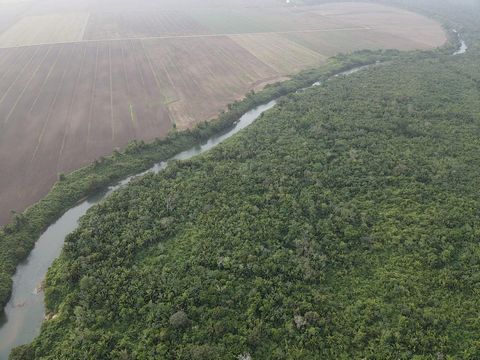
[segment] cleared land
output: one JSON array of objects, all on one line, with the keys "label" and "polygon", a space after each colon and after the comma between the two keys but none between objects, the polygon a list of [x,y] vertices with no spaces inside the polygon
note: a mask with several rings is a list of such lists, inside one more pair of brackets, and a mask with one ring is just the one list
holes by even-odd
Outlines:
[{"label": "cleared land", "polygon": [[[131,1],[115,2],[115,11],[109,11],[109,1],[91,5],[77,1],[70,9],[65,2],[58,6],[54,1],[41,2],[28,11],[16,12],[6,3],[0,3],[0,10],[11,10],[12,19],[5,19],[6,29],[0,33],[0,225],[8,220],[11,208],[19,212],[46,194],[59,173],[71,171],[136,139],[148,140],[165,136],[174,124],[179,128],[185,128],[214,117],[231,102],[240,98],[251,89],[259,89],[262,85],[282,79],[303,69],[319,65],[332,55],[357,49],[394,48],[407,49],[436,47],[444,43],[446,37],[440,25],[419,15],[388,7],[355,3],[335,4],[311,7],[287,7],[275,1],[265,2],[269,6],[259,7],[250,1],[216,1],[196,2],[196,7],[186,0],[149,3],[145,0],[131,8]],[[51,13],[60,6],[63,12]],[[233,2],[237,8],[226,9]]]},{"label": "cleared land", "polygon": [[268,64],[272,67],[279,73],[288,74],[318,64],[327,58],[316,51],[310,50],[303,46],[287,39],[283,36],[276,34],[246,34],[244,35],[233,35],[229,37],[254,55],[263,62]]},{"label": "cleared land", "polygon": [[206,34],[211,33],[209,29],[197,22],[183,11],[165,10],[166,11],[140,12],[136,11],[128,14],[106,12],[93,15],[89,23],[85,36],[86,39],[95,39],[128,38],[174,35],[201,34]]},{"label": "cleared land", "polygon": [[187,128],[200,121],[212,118],[229,103],[237,98],[241,98],[255,81],[279,76],[278,72],[226,36],[208,38],[188,38],[157,40],[148,40],[143,42],[145,53],[152,66],[161,90],[161,98],[170,111],[173,121],[181,128]]},{"label": "cleared land", "polygon": [[0,47],[12,47],[52,43],[63,42],[70,42],[82,40],[89,17],[89,13],[74,13],[72,14],[56,14],[37,16],[30,16],[24,17],[7,30],[0,35]]}]

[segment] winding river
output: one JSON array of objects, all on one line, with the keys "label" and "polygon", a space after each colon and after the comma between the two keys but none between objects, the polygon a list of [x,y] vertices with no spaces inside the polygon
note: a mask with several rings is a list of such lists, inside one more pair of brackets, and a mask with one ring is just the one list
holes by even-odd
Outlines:
[{"label": "winding river", "polygon": [[[79,219],[92,207],[107,197],[113,192],[126,185],[134,178],[143,175],[148,172],[158,172],[166,168],[169,160],[185,160],[206,152],[237,133],[252,123],[263,113],[276,105],[276,100],[272,100],[249,111],[242,116],[229,131],[214,136],[204,143],[200,145],[179,153],[171,159],[157,163],[149,170],[140,174],[126,178],[115,185],[109,187],[103,191],[92,196],[66,212],[42,234],[27,259],[19,265],[13,279],[12,296],[0,318],[0,360],[7,360],[10,352],[14,347],[31,342],[39,334],[41,325],[45,317],[44,296],[42,283],[49,268],[53,262],[60,254],[66,236],[77,228]],[[367,68],[369,66],[363,66],[339,73],[334,77],[350,75]],[[455,31],[458,35],[462,46],[452,55],[464,54],[468,47],[459,34]],[[315,82],[312,86],[318,86],[321,82]],[[302,92],[309,88],[297,91]]]},{"label": "winding river", "polygon": [[468,47],[465,41],[462,37],[460,33],[456,32],[458,31],[454,29],[452,31],[456,34],[460,43],[460,45],[459,49],[454,52],[453,55],[454,56],[464,54],[467,52],[468,48]]},{"label": "winding river", "polygon": [[167,167],[168,161],[173,160],[185,160],[206,152],[251,124],[263,113],[276,105],[276,99],[252,109],[244,114],[229,131],[215,135],[203,144],[179,153],[170,159],[156,164],[150,169],[140,174],[129,177],[80,203],[66,212],[41,235],[27,259],[19,265],[13,279],[12,296],[5,308],[4,313],[0,319],[0,360],[6,360],[14,347],[31,342],[39,333],[41,325],[45,317],[44,296],[42,283],[49,268],[53,262],[60,254],[66,236],[77,228],[79,219],[92,207],[107,197],[113,192],[126,185],[134,178],[150,172],[157,173]]}]

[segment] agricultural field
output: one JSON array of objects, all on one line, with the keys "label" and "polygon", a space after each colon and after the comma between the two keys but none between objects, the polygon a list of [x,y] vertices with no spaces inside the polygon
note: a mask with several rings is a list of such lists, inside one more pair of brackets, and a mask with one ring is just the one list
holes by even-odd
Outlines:
[{"label": "agricultural field", "polygon": [[293,72],[297,72],[307,67],[317,64],[326,60],[326,57],[319,53],[309,49],[278,34],[270,34],[249,34],[231,35],[230,38],[239,45],[247,50],[263,62],[269,64],[277,73],[288,74]]},{"label": "agricultural field", "polygon": [[73,13],[71,14],[58,14],[35,16],[30,16],[24,17],[14,25],[0,35],[0,48],[34,45],[48,43],[71,42],[83,40],[85,30],[89,17],[89,13]]},{"label": "agricultural field", "polygon": [[50,0],[39,2],[15,2],[0,0],[0,224],[7,223],[11,210],[21,211],[45,195],[60,173],[68,173],[124,146],[132,139],[150,140],[164,137],[174,126],[181,130],[213,118],[231,102],[241,98],[252,89],[259,90],[264,84],[282,80],[304,69],[318,66],[337,53],[361,49],[396,48],[407,50],[433,48],[441,45],[447,40],[440,24],[422,16],[398,9],[377,5],[357,3],[329,4],[318,6],[290,6],[275,0],[256,1],[246,0],[219,1],[167,0],[160,2],[144,0],[134,4],[128,0],[99,2]]}]

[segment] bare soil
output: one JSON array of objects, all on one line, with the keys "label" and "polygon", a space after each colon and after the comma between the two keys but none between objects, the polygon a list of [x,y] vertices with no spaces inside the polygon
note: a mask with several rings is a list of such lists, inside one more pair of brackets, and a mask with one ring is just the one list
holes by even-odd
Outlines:
[{"label": "bare soil", "polygon": [[[112,152],[115,147],[123,148],[131,139],[151,140],[164,137],[174,124],[179,128],[189,128],[199,122],[213,118],[231,102],[241,98],[251,89],[258,90],[266,84],[277,81],[308,67],[317,66],[336,53],[366,48],[426,49],[442,45],[447,40],[440,24],[422,16],[397,9],[371,4],[348,3],[306,7],[287,7],[279,1],[265,1],[261,7],[254,0],[206,1],[181,0],[156,2],[141,0],[133,10],[131,1],[73,2],[51,2],[32,2],[28,8],[9,1],[0,2],[0,225],[10,220],[10,210],[21,211],[44,196],[61,173],[68,173]],[[235,11],[226,9],[234,2]]]}]

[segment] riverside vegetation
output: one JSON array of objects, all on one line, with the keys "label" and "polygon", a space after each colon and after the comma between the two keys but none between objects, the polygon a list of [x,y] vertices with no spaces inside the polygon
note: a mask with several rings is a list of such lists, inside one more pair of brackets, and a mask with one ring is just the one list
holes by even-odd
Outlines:
[{"label": "riverside vegetation", "polygon": [[12,284],[11,277],[20,261],[26,258],[41,233],[64,212],[82,199],[131,174],[139,173],[149,168],[156,162],[165,160],[180,152],[204,141],[213,135],[229,128],[239,119],[242,114],[260,104],[310,85],[316,81],[325,79],[337,72],[377,61],[386,61],[399,55],[398,51],[388,50],[375,52],[369,51],[360,51],[348,56],[342,55],[335,57],[326,65],[320,68],[304,71],[288,81],[268,86],[263,91],[256,93],[251,92],[242,100],[229,105],[228,110],[213,121],[204,123],[191,130],[170,133],[167,138],[148,143],[133,141],[122,151],[115,151],[112,156],[102,158],[90,165],[67,175],[59,174],[59,180],[47,196],[21,214],[16,214],[12,223],[0,228],[0,304],[4,307],[10,297]]},{"label": "riverside vegetation", "polygon": [[328,81],[301,94],[290,94],[243,132],[204,155],[191,160],[172,163],[163,173],[146,175],[116,193],[86,214],[77,230],[67,238],[63,253],[49,272],[46,281],[46,306],[55,319],[44,323],[40,336],[31,344],[15,349],[11,359],[159,359],[412,359],[480,358],[478,309],[480,305],[479,197],[480,75],[476,45],[470,53],[453,58],[444,51],[419,52],[401,56],[364,72]]}]

